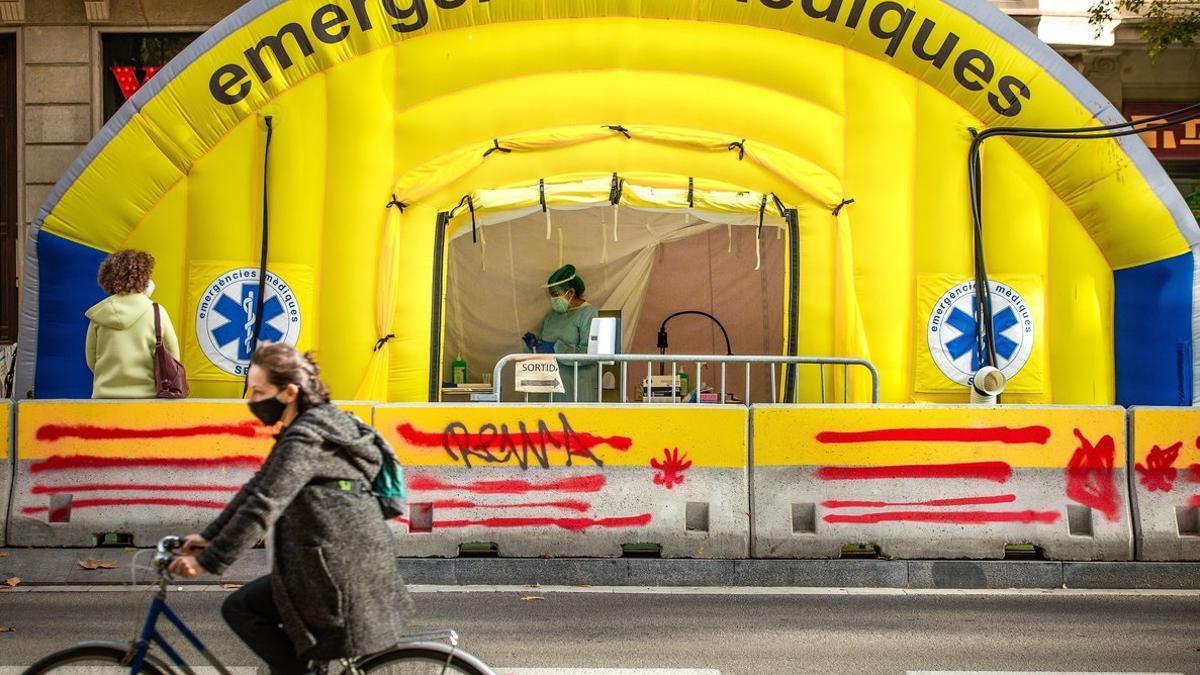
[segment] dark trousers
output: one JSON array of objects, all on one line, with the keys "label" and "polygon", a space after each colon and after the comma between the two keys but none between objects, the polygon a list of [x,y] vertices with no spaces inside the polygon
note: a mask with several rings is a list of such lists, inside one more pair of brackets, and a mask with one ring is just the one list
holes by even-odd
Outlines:
[{"label": "dark trousers", "polygon": [[294,646],[282,628],[280,615],[272,594],[271,585],[271,576],[267,575],[251,582],[232,593],[222,605],[222,615],[225,621],[249,648],[268,665],[273,675],[297,675],[308,672],[307,662],[300,659],[295,652]]}]

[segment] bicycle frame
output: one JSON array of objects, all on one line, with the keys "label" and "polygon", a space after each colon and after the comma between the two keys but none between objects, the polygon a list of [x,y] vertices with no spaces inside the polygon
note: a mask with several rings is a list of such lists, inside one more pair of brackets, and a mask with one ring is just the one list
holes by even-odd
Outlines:
[{"label": "bicycle frame", "polygon": [[158,631],[157,622],[160,617],[166,617],[192,646],[222,675],[231,675],[228,670],[206,647],[166,603],[166,580],[164,579],[151,604],[139,638],[134,645],[130,667],[130,675],[137,675],[146,659],[151,644],[158,645],[173,664],[182,670],[187,675],[195,675],[194,672]]}]

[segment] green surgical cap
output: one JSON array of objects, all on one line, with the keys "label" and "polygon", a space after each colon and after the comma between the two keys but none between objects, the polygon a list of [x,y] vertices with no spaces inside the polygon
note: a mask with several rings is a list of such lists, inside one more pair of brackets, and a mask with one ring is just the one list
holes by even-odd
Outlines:
[{"label": "green surgical cap", "polygon": [[577,274],[575,267],[570,264],[566,264],[558,269],[550,276],[546,285],[549,288],[573,289],[577,297],[582,297],[586,288],[584,282]]}]

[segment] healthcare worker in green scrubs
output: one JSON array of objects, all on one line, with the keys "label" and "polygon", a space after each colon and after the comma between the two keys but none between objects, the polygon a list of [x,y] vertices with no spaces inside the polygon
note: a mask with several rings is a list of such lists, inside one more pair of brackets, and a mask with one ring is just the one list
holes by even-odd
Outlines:
[{"label": "healthcare worker in green scrubs", "polygon": [[[531,332],[524,335],[523,340],[528,351],[537,353],[576,354],[587,354],[591,323],[598,313],[596,308],[584,299],[585,285],[573,265],[567,264],[557,270],[550,276],[546,286],[549,292],[550,311],[544,317],[536,334]],[[598,366],[594,363],[578,365],[578,402],[596,402],[598,398]],[[565,393],[552,395],[555,402],[569,402],[575,400],[576,371],[573,363],[559,361],[560,371]]]}]

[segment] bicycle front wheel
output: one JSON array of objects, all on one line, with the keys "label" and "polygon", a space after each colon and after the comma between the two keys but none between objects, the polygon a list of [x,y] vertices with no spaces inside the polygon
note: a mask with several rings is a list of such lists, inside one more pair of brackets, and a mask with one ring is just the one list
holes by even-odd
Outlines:
[{"label": "bicycle front wheel", "polygon": [[[128,653],[128,649],[115,645],[81,645],[57,652],[42,658],[26,670],[22,675],[38,675],[55,673],[59,675],[114,675],[127,674],[131,671],[129,665],[124,665]],[[163,671],[148,661],[144,661],[139,672],[151,675],[166,675]]]},{"label": "bicycle front wheel", "polygon": [[466,652],[438,644],[402,646],[370,657],[357,666],[361,672],[376,675],[493,675],[492,671],[478,659]]}]

